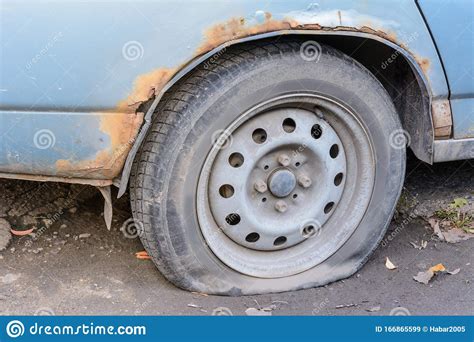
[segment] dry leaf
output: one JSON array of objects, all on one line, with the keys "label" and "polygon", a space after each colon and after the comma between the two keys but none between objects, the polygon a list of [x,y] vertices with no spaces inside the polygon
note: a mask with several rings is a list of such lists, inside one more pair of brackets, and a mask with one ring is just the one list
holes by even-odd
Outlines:
[{"label": "dry leaf", "polygon": [[434,233],[437,235],[440,240],[445,241],[444,236],[440,229],[439,224],[439,220],[432,218],[430,218],[428,222],[433,229]]},{"label": "dry leaf", "polygon": [[453,228],[448,231],[443,233],[444,237],[444,240],[449,243],[456,243],[461,241],[470,239],[470,238],[474,237],[474,235],[470,234],[469,234],[458,228]]},{"label": "dry leaf", "polygon": [[388,257],[386,257],[386,260],[385,265],[387,269],[392,270],[396,269],[398,267],[395,265],[390,261]]},{"label": "dry leaf", "polygon": [[431,271],[436,273],[437,272],[441,272],[446,271],[446,269],[443,264],[440,263],[436,265],[431,267],[429,270],[431,270]]},{"label": "dry leaf", "polygon": [[10,230],[13,235],[18,236],[24,236],[28,235],[32,233],[34,229],[32,229],[34,228],[22,231],[11,229]]},{"label": "dry leaf", "polygon": [[454,275],[459,273],[461,269],[459,268],[456,269],[452,271],[448,271],[447,273],[451,275]]},{"label": "dry leaf", "polygon": [[412,277],[417,281],[424,284],[428,284],[429,282],[433,277],[433,276],[439,272],[443,272],[446,271],[445,266],[441,263],[429,268],[428,270],[424,272],[419,272],[416,276]]},{"label": "dry leaf", "polygon": [[427,246],[427,241],[421,240],[421,244],[419,246],[417,243],[413,242],[410,241],[410,244],[415,248],[421,250],[426,248]]},{"label": "dry leaf", "polygon": [[151,258],[146,251],[143,251],[135,253],[136,258],[139,259],[146,260],[151,259]]}]

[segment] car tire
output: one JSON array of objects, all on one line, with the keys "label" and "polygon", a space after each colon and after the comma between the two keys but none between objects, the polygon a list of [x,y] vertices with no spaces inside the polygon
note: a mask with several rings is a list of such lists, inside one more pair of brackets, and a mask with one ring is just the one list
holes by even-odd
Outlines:
[{"label": "car tire", "polygon": [[156,110],[154,120],[133,165],[130,188],[133,216],[143,229],[139,238],[160,271],[169,281],[186,290],[222,295],[243,295],[279,292],[320,286],[350,276],[362,267],[381,240],[389,224],[403,185],[406,154],[402,126],[391,99],[379,81],[361,64],[341,52],[323,44],[289,39],[276,42],[263,41],[230,47],[211,62],[200,65],[165,94]]}]

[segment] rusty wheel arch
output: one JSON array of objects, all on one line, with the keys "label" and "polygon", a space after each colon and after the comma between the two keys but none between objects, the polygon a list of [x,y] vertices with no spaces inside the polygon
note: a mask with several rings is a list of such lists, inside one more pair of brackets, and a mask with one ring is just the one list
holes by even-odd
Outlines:
[{"label": "rusty wheel arch", "polygon": [[[176,71],[171,79],[147,102],[142,103],[139,110],[146,112],[143,124],[128,155],[123,168],[120,179],[115,179],[113,183],[119,187],[118,197],[122,196],[126,191],[132,165],[136,154],[141,145],[152,122],[156,107],[165,93],[169,91],[183,77],[191,72],[198,66],[213,58],[224,53],[226,48],[239,44],[282,36],[291,37],[308,38],[331,46],[340,50],[355,59],[371,71],[388,91],[393,100],[402,122],[403,127],[411,138],[410,147],[419,159],[429,163],[433,163],[433,151],[434,131],[432,113],[432,93],[425,73],[429,67],[429,61],[412,54],[402,45],[398,45],[395,39],[377,31],[368,32],[357,30],[314,30],[310,29],[296,30],[292,29],[268,32],[228,41],[207,52],[195,57]],[[383,63],[395,56],[384,70],[388,74],[377,73],[377,63],[382,68]],[[386,57],[374,59],[368,51],[375,52]],[[355,50],[349,51],[355,46]]]}]

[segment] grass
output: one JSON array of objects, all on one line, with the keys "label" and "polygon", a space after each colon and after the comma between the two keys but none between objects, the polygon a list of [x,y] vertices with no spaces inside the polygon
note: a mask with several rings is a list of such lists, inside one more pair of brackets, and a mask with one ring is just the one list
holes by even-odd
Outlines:
[{"label": "grass", "polygon": [[443,221],[449,222],[451,226],[461,229],[469,233],[474,233],[474,215],[466,210],[470,203],[464,198],[456,198],[449,204],[448,208],[438,210],[434,213],[436,217]]}]

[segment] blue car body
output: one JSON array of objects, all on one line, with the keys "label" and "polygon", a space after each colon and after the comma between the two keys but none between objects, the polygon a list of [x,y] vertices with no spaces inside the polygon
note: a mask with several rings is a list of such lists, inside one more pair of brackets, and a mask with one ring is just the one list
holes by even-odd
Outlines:
[{"label": "blue car body", "polygon": [[407,61],[426,91],[431,127],[426,132],[430,141],[426,148],[427,162],[474,158],[474,6],[470,0],[404,0],[382,1],[322,0],[316,1],[299,0],[253,1],[182,0],[100,1],[66,0],[54,2],[39,0],[0,0],[0,177],[76,182],[103,186],[121,179],[122,189],[126,185],[129,167],[153,112],[163,93],[198,64],[207,62],[230,45],[247,41],[292,34],[305,35],[316,41],[320,37],[352,37],[385,44]]}]

